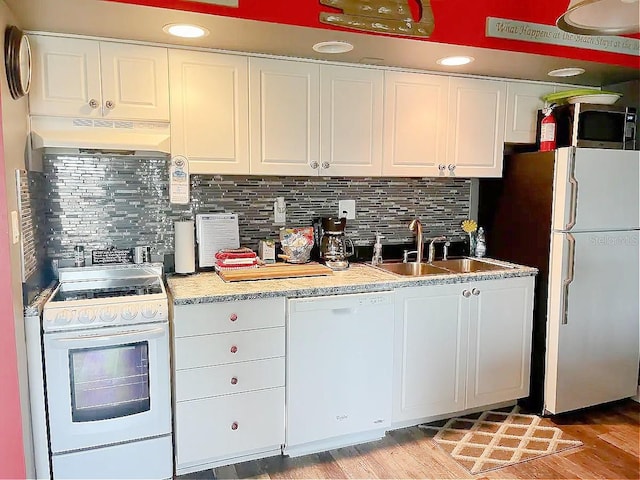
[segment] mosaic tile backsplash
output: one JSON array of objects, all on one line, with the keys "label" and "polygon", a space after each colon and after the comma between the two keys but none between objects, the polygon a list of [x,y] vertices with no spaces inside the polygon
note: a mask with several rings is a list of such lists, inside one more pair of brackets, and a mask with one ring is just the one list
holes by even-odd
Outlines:
[{"label": "mosaic tile backsplash", "polygon": [[28,172],[24,170],[16,170],[16,177],[20,197],[19,206],[22,242],[22,262],[23,268],[22,277],[23,283],[44,267],[47,236],[46,224],[45,220],[47,206],[45,176],[39,172]]},{"label": "mosaic tile backsplash", "polygon": [[279,226],[273,225],[273,203],[278,196],[284,196],[287,208],[287,226],[308,226],[315,217],[338,215],[338,199],[356,199],[356,219],[348,222],[347,233],[356,244],[367,245],[374,243],[374,234],[377,230],[385,236],[384,243],[400,243],[411,241],[413,236],[406,226],[413,217],[420,217],[426,237],[443,234],[453,238],[464,238],[459,223],[469,215],[470,199],[470,179],[274,177],[191,175],[191,205],[171,205],[168,200],[168,157],[147,158],[130,156],[59,155],[47,154],[44,159],[46,209],[45,222],[47,231],[46,252],[49,258],[72,258],[74,245],[83,245],[86,251],[111,247],[128,248],[137,245],[150,245],[153,255],[173,254],[173,221],[193,218],[196,213],[229,212],[238,213],[241,244],[256,248],[259,239],[277,238]]}]

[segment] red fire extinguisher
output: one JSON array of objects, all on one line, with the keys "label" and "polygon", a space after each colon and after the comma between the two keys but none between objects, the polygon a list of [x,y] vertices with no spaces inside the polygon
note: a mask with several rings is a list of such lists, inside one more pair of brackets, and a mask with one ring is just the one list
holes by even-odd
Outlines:
[{"label": "red fire extinguisher", "polygon": [[551,151],[556,149],[556,124],[552,109],[557,105],[552,103],[550,106],[543,109],[542,111],[543,117],[541,121],[540,138],[540,151]]}]

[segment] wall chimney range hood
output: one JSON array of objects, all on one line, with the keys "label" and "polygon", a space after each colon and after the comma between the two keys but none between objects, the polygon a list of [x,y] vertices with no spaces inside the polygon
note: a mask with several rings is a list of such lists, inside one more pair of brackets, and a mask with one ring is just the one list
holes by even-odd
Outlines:
[{"label": "wall chimney range hood", "polygon": [[30,120],[31,124],[31,145],[33,150],[50,149],[72,153],[107,153],[128,154],[170,153],[170,128],[169,123],[97,119],[31,116]]}]

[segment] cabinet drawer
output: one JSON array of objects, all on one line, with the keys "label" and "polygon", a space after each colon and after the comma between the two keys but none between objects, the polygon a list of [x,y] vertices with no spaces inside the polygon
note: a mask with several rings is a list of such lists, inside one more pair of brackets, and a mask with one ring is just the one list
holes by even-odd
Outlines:
[{"label": "cabinet drawer", "polygon": [[225,333],[213,335],[204,335],[193,337],[175,338],[175,366],[176,370],[241,362],[284,356],[285,352],[285,327],[277,327],[257,330]]},{"label": "cabinet drawer", "polygon": [[285,299],[282,297],[240,301],[174,306],[174,334],[176,338],[191,336],[279,326],[284,326],[285,320]]},{"label": "cabinet drawer", "polygon": [[176,372],[175,380],[176,402],[229,394],[238,393],[275,387],[282,387],[285,383],[285,362],[284,357],[270,359],[183,370]]},{"label": "cabinet drawer", "polygon": [[178,468],[183,464],[210,461],[238,456],[244,452],[266,450],[284,444],[284,387],[235,395],[176,403],[175,428],[176,453]]}]

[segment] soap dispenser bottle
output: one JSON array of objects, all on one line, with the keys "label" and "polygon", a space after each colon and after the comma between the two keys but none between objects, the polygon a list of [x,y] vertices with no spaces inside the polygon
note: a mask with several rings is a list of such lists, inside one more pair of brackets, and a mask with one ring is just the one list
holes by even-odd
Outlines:
[{"label": "soap dispenser bottle", "polygon": [[372,265],[378,265],[382,263],[382,246],[381,239],[384,238],[380,233],[376,232],[376,238],[375,243],[373,249],[373,254],[371,262]]},{"label": "soap dispenser bottle", "polygon": [[484,230],[482,227],[478,227],[477,236],[475,250],[475,256],[479,258],[486,256],[486,242]]}]

